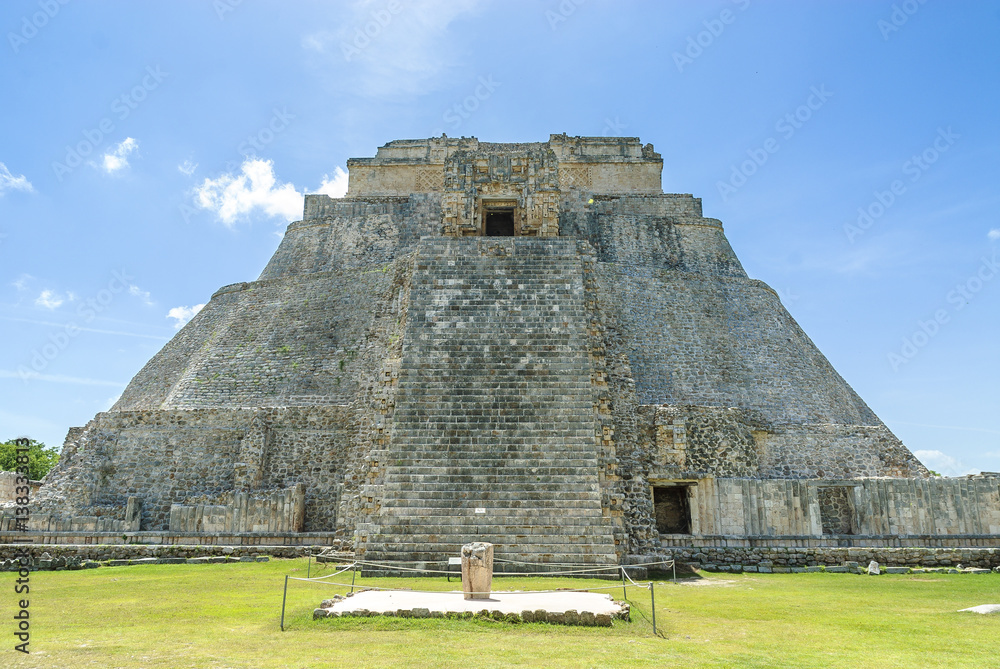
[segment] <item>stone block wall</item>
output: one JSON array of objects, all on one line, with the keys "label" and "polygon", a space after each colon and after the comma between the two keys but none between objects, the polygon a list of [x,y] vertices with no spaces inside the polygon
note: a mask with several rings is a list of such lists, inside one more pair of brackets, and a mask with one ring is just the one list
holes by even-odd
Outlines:
[{"label": "stone block wall", "polygon": [[853,518],[855,514],[849,489],[843,486],[828,486],[822,487],[818,490],[822,528],[822,534],[854,534]]},{"label": "stone block wall", "polygon": [[600,278],[610,310],[620,313],[620,325],[635,377],[637,400],[642,404],[690,404],[755,409],[770,423],[832,423],[862,425],[879,425],[877,417],[830,365],[781,305],[776,294],[760,282],[742,278],[683,274],[666,270],[630,268],[601,263]]},{"label": "stone block wall", "polygon": [[300,483],[288,488],[265,492],[227,492],[215,497],[191,498],[180,504],[171,504],[168,532],[191,533],[201,532],[223,534],[247,532],[260,533],[276,533],[301,532],[304,528],[305,500],[306,485]]},{"label": "stone block wall", "polygon": [[[7,504],[14,504],[17,497],[19,496],[16,490],[18,486],[17,480],[19,476],[16,472],[0,471],[0,506]],[[33,491],[37,489],[39,482],[35,481],[27,484]],[[25,485],[22,482],[21,486]]]},{"label": "stone block wall", "polygon": [[400,256],[412,252],[421,236],[440,235],[442,230],[441,193],[427,193],[398,197],[375,197],[336,199],[323,195],[307,195],[305,220],[290,224],[277,250],[259,278],[264,280],[343,269],[359,269],[372,270]]},{"label": "stone block wall", "polygon": [[142,369],[113,408],[113,412],[141,409],[345,405],[357,400],[360,380],[367,372],[367,347],[386,314],[402,319],[400,291],[404,292],[413,257],[404,256],[394,261],[365,269],[334,269],[315,273],[234,285],[220,292]]},{"label": "stone block wall", "polygon": [[973,567],[990,569],[1000,566],[1000,547],[892,547],[881,545],[866,547],[839,547],[835,546],[793,547],[775,545],[746,547],[722,545],[709,547],[697,546],[679,546],[669,549],[669,555],[679,561],[705,566],[714,565],[738,566],[737,571],[759,572],[768,573],[817,566],[841,567],[846,561],[864,566],[873,560],[882,566],[917,567]]},{"label": "stone block wall", "polygon": [[[65,446],[61,460],[50,474],[35,503],[38,517],[57,516],[64,529],[49,524],[40,530],[78,531],[90,516],[101,515],[93,531],[100,531],[112,519],[125,520],[127,497],[136,497],[142,504],[141,529],[164,530],[169,526],[171,507],[192,498],[221,499],[238,491],[269,496],[275,490],[303,484],[305,519],[302,528],[309,531],[333,531],[337,519],[338,494],[356,416],[346,407],[306,407],[251,410],[213,409],[102,413]],[[243,444],[251,440],[255,430],[265,430],[264,448],[256,451],[252,459]],[[247,478],[257,482],[250,488],[239,491],[238,473],[257,468],[259,475]],[[108,529],[139,530],[139,525],[107,525]]]},{"label": "stone block wall", "polygon": [[951,536],[983,536],[1000,534],[1000,478],[974,477],[957,479],[935,478],[930,479],[866,478],[836,480],[744,479],[708,478],[690,482],[687,487],[692,536],[765,537],[785,538],[851,535],[860,537]]},{"label": "stone block wall", "polygon": [[767,433],[757,432],[761,452],[760,475],[766,477],[795,478],[846,478],[862,476],[890,476],[923,478],[929,475],[926,469],[884,425],[813,424],[803,425],[769,426]]}]

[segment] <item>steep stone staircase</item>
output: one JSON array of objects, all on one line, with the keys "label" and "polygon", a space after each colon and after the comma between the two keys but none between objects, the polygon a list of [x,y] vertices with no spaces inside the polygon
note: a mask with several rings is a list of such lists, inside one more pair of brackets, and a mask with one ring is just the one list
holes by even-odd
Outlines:
[{"label": "steep stone staircase", "polygon": [[382,456],[385,471],[380,513],[365,551],[368,559],[427,561],[460,555],[460,545],[475,540],[494,542],[496,558],[534,562],[612,564],[617,562],[610,520],[603,516],[599,484],[592,365],[588,356],[582,263],[575,240],[555,238],[439,238],[421,240],[413,277],[392,436]]}]

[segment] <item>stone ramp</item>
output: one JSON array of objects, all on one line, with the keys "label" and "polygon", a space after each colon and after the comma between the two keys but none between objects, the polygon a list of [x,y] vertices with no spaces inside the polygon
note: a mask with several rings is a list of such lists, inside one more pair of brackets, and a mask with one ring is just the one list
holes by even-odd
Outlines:
[{"label": "stone ramp", "polygon": [[617,563],[610,521],[602,511],[591,361],[588,356],[583,265],[575,240],[552,238],[423,239],[417,254],[391,440],[382,457],[386,469],[378,527],[367,544],[367,559],[429,561],[459,555],[461,544],[476,540],[494,543],[497,558],[541,562],[608,564]]}]

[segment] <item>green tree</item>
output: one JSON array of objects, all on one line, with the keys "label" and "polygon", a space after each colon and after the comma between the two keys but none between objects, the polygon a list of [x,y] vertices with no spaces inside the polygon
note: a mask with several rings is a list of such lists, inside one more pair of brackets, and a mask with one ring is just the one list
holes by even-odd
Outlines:
[{"label": "green tree", "polygon": [[[59,459],[59,452],[53,448],[46,447],[44,443],[29,438],[28,443],[28,466],[29,478],[33,480],[41,480],[55,465]],[[17,441],[12,439],[0,443],[0,471],[17,471]]]}]

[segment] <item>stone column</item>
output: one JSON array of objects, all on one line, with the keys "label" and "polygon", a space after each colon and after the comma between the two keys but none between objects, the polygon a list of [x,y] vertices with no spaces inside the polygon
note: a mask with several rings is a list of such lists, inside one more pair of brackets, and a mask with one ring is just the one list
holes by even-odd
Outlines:
[{"label": "stone column", "polygon": [[474,599],[489,599],[493,572],[493,544],[482,542],[474,542],[462,546],[462,581],[465,600]]}]

